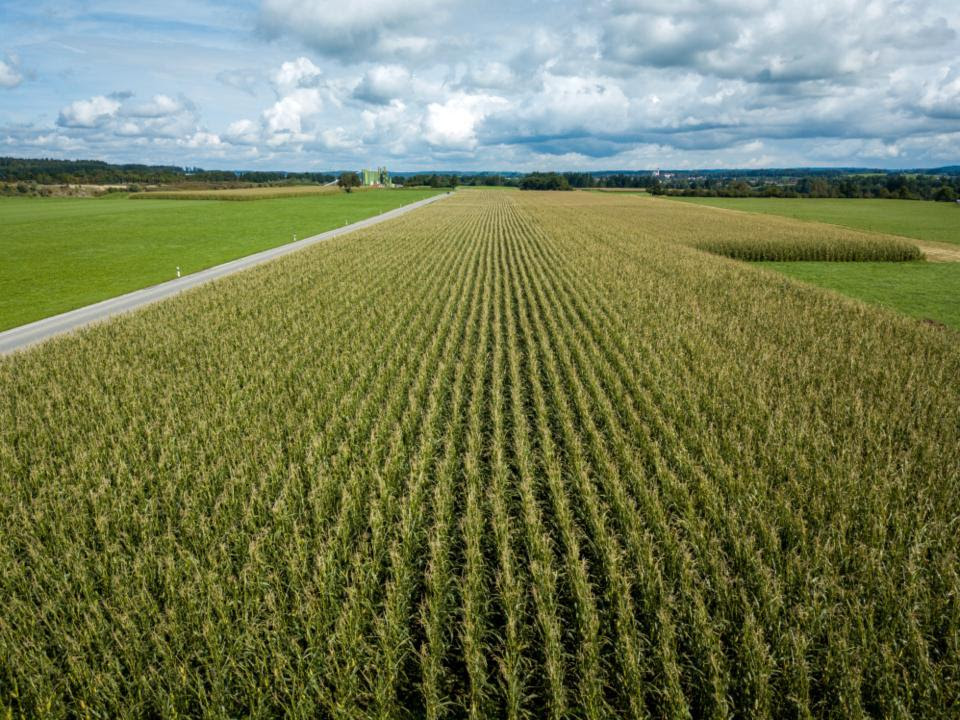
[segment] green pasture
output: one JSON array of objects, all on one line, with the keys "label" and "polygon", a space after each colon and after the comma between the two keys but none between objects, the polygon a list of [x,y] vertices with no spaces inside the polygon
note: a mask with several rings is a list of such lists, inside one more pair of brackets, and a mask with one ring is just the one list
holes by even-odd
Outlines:
[{"label": "green pasture", "polygon": [[937,322],[960,330],[960,263],[933,263],[920,261],[901,263],[877,262],[766,262],[758,264],[811,284],[830,289],[867,302],[897,310],[908,315]]},{"label": "green pasture", "polygon": [[791,198],[694,198],[670,197],[674,200],[735,210],[778,215],[801,220],[824,222],[861,230],[898,235],[928,241],[960,244],[960,204],[904,200]]},{"label": "green pasture", "polygon": [[[907,262],[903,263],[873,262],[766,262],[761,264],[794,278],[868,302],[893,309],[918,318],[930,320],[960,329],[960,263]],[[823,222],[855,229],[898,235],[923,241],[960,244],[960,207],[955,204],[902,200],[839,199],[717,198],[670,198],[694,204],[780,216],[801,220]]]},{"label": "green pasture", "polygon": [[436,194],[439,190],[385,190],[263,200],[252,202],[139,200],[134,203],[121,194],[99,198],[0,198],[0,331],[175,278],[177,265],[184,275],[284,243],[351,223]]}]

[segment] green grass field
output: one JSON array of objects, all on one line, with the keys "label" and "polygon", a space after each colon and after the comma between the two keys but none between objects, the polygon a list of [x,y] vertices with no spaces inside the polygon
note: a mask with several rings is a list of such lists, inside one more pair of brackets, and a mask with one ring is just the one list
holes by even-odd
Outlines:
[{"label": "green grass field", "polygon": [[758,263],[788,276],[868,302],[887,307],[921,319],[929,319],[960,330],[960,263],[937,263],[919,262],[897,263],[777,262]]},{"label": "green grass field", "polygon": [[[766,266],[795,278],[916,317],[929,319],[960,329],[960,262],[917,263],[771,262]],[[960,207],[946,203],[888,200],[708,198],[669,198],[694,204],[826,223],[880,233],[890,233],[923,241],[960,244]]]},{"label": "green grass field", "polygon": [[686,198],[670,197],[669,201],[678,201],[757,213],[765,213],[798,219],[824,222],[862,230],[896,235],[937,242],[960,244],[960,206],[954,203],[897,200],[848,199]]},{"label": "green grass field", "polygon": [[616,194],[465,191],[391,222],[332,240],[0,360],[0,718],[257,718],[603,720],[614,718],[955,718],[960,710],[960,346],[954,333],[696,248],[696,233],[757,245],[788,222]]},{"label": "green grass field", "polygon": [[120,195],[92,199],[0,198],[0,331],[174,278],[177,265],[186,274],[291,241],[353,222],[437,194],[432,190],[377,190],[247,202],[203,201],[180,202],[141,200],[133,202]]}]

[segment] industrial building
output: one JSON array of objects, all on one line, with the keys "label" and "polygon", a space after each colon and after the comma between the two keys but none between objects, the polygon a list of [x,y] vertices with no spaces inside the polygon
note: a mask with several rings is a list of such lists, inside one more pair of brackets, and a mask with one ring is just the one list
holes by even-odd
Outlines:
[{"label": "industrial building", "polygon": [[379,167],[375,170],[362,169],[361,174],[361,182],[363,186],[378,186],[387,187],[391,185],[391,181],[389,173],[386,167]]}]

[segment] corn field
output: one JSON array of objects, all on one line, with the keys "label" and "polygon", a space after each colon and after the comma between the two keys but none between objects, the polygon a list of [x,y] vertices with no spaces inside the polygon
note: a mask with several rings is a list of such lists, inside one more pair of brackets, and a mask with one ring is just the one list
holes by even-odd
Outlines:
[{"label": "corn field", "polygon": [[758,219],[750,213],[718,209],[712,214],[680,212],[673,208],[673,202],[655,201],[637,197],[635,202],[643,203],[645,220],[651,232],[705,251],[745,261],[821,261],[838,262],[869,261],[898,262],[920,260],[923,256],[919,248],[907,238],[877,233],[868,233],[824,223],[802,222],[782,217]]},{"label": "corn field", "polygon": [[0,361],[0,703],[7,717],[670,718],[958,717],[960,705],[960,343],[954,333],[792,282],[778,275],[696,249],[698,232],[717,241],[763,242],[791,223],[610,194],[464,191],[403,218],[319,246]]},{"label": "corn field", "polygon": [[[295,185],[293,186],[277,186],[242,188],[234,188],[199,190],[194,189],[186,190],[149,191],[144,193],[131,194],[128,199],[139,200],[226,200],[243,201],[324,195],[332,195],[342,192],[341,187],[328,185]],[[355,188],[354,190],[366,190],[369,188]]]}]

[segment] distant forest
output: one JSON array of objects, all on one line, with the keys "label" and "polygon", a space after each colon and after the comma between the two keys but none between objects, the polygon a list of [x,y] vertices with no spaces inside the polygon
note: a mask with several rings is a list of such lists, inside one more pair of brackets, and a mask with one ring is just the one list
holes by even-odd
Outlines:
[{"label": "distant forest", "polygon": [[[506,173],[473,172],[394,173],[394,182],[408,186],[453,187],[461,186],[502,186],[533,190],[600,189],[640,189],[660,195],[740,197],[882,198],[928,200],[952,202],[960,198],[960,165],[931,169],[895,171],[858,168],[807,168],[744,170],[621,171]],[[203,185],[209,187],[232,187],[332,182],[338,172],[281,172],[204,170],[199,168],[129,164],[116,165],[100,161],[0,158],[0,185],[7,194],[37,194],[37,185],[124,185],[135,191],[143,185]]]},{"label": "distant forest", "polygon": [[642,188],[653,194],[712,197],[861,198],[929,200],[952,202],[960,198],[960,166],[931,170],[895,171],[852,169],[813,169],[672,171],[660,173],[612,173],[604,175],[593,173],[563,173],[562,178],[573,188]]},{"label": "distant forest", "polygon": [[953,202],[960,198],[960,173],[956,167],[952,173],[920,172],[883,172],[810,175],[734,176],[695,175],[686,177],[652,178],[653,182],[648,186],[651,193],[668,195],[717,197],[850,198],[903,199]]},{"label": "distant forest", "polygon": [[65,184],[115,185],[119,184],[166,185],[183,183],[254,184],[327,183],[337,178],[331,173],[307,172],[296,173],[288,172],[237,171],[203,170],[199,168],[185,168],[173,166],[157,166],[134,164],[111,164],[101,161],[83,160],[28,159],[0,157],[0,182],[13,183],[31,183],[52,185]]},{"label": "distant forest", "polygon": [[700,196],[709,197],[866,198],[929,200],[952,202],[960,198],[960,165],[931,170],[895,171],[856,169],[815,169],[731,170],[644,172],[535,172],[524,175],[512,174],[472,174],[438,173],[412,175],[394,179],[407,185],[429,185],[433,187],[448,187],[460,185],[506,186],[529,190],[614,189],[640,189],[659,195]]}]

